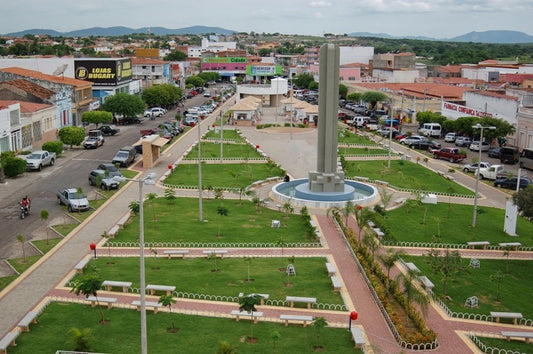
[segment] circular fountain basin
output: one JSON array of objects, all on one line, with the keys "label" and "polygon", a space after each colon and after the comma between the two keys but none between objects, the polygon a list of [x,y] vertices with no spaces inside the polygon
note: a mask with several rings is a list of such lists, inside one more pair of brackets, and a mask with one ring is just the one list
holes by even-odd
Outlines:
[{"label": "circular fountain basin", "polygon": [[345,180],[344,191],[340,192],[314,192],[309,189],[308,179],[298,179],[287,182],[282,182],[275,185],[272,190],[275,199],[284,203],[288,202],[294,205],[316,208],[344,207],[347,201],[351,201],[355,204],[363,206],[372,204],[377,202],[379,198],[379,194],[376,188],[369,184],[351,180]]}]

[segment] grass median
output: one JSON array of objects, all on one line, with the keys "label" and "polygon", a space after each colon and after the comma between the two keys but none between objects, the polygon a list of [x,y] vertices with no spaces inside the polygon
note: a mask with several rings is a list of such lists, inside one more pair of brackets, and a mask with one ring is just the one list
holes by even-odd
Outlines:
[{"label": "grass median", "polygon": [[[331,328],[326,327],[320,330],[320,338],[317,337],[317,330],[312,326],[304,327],[293,325],[286,327],[282,324],[263,321],[253,325],[253,337],[257,339],[257,343],[249,343],[244,339],[251,334],[250,322],[246,320],[237,321],[227,318],[213,318],[162,312],[155,314],[147,312],[147,340],[149,353],[212,353],[217,351],[222,341],[226,341],[239,353],[266,353],[270,352],[289,353],[313,353],[315,344],[319,343],[323,348],[322,352],[337,353],[362,353],[353,347],[350,332],[346,329]],[[39,317],[37,324],[32,324],[30,332],[19,335],[16,346],[9,348],[9,354],[53,352],[57,350],[75,350],[74,339],[69,332],[72,328],[89,329],[89,351],[101,353],[140,353],[140,325],[139,314],[136,310],[114,308],[110,310],[105,310],[105,318],[109,321],[104,325],[98,324],[100,317],[98,310],[86,305],[67,303],[51,303]],[[179,330],[175,334],[169,331],[172,319]]]}]

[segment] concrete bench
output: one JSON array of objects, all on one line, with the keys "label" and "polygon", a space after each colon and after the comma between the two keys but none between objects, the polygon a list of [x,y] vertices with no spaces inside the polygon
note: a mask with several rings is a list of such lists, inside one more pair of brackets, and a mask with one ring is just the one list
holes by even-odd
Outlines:
[{"label": "concrete bench", "polygon": [[369,227],[374,228],[376,226],[374,222],[372,221],[368,221],[367,224]]},{"label": "concrete bench", "polygon": [[528,332],[510,331],[501,331],[501,335],[508,341],[510,341],[511,337],[520,338],[524,338],[526,343],[529,343],[530,339],[532,339],[533,337],[533,332]]},{"label": "concrete bench", "polygon": [[27,332],[29,331],[29,327],[31,323],[37,323],[36,317],[37,319],[38,313],[39,312],[33,311],[29,311],[25,316],[18,324],[18,326],[23,332]]},{"label": "concrete bench", "polygon": [[489,244],[490,246],[490,242],[488,241],[470,241],[472,242],[467,242],[467,246],[468,245],[470,249],[473,249],[477,247],[475,246],[480,246],[483,248],[481,249],[486,249]]},{"label": "concrete bench", "polygon": [[373,230],[376,234],[377,236],[381,238],[381,237],[385,236],[385,235],[380,228],[373,228]]},{"label": "concrete bench", "polygon": [[443,176],[445,175],[445,172],[438,170],[436,171],[438,175]]},{"label": "concrete bench", "polygon": [[434,285],[427,277],[428,276],[419,276],[418,278],[421,283],[428,292],[432,292],[433,291]]},{"label": "concrete bench", "polygon": [[523,245],[519,242],[509,242],[507,243],[499,243],[499,246],[503,248],[512,248],[516,251],[519,250],[517,249]]},{"label": "concrete bench", "polygon": [[314,228],[318,227],[317,226],[316,222],[314,220],[310,220],[310,225]]},{"label": "concrete bench", "polygon": [[496,320],[494,321],[498,323],[499,323],[501,318],[513,319],[513,323],[516,325],[518,323],[518,319],[522,319],[523,317],[524,316],[520,313],[508,312],[490,312],[491,317]]},{"label": "concrete bench", "polygon": [[18,336],[20,332],[8,332],[0,341],[0,353],[7,353],[7,348],[10,346],[15,346],[16,344],[15,340]]},{"label": "concrete bench", "polygon": [[362,332],[359,327],[353,326],[350,329],[350,331],[352,335],[352,339],[354,340],[355,346],[357,348],[361,348],[364,344],[365,346],[366,341],[364,337]]},{"label": "concrete bench", "polygon": [[303,303],[307,304],[307,308],[311,308],[311,305],[317,302],[316,298],[310,297],[304,297],[290,296],[286,296],[286,301],[290,303],[290,307],[294,307],[294,303]]},{"label": "concrete bench", "polygon": [[330,276],[334,276],[336,273],[336,267],[331,263],[327,262],[325,263],[326,265],[327,271],[329,275]]},{"label": "concrete bench", "polygon": [[455,179],[453,176],[449,175],[445,175],[444,177],[449,180],[452,181],[456,180]]},{"label": "concrete bench", "polygon": [[130,217],[130,212],[128,212],[117,222],[117,226],[121,229],[123,229],[124,225],[126,224]]},{"label": "concrete bench", "polygon": [[397,205],[403,204],[406,200],[406,198],[402,197],[401,198],[397,198],[394,203]]},{"label": "concrete bench", "polygon": [[223,258],[223,255],[228,253],[228,251],[226,250],[204,250],[203,253],[204,254],[208,256],[213,255],[218,256],[216,257],[220,256],[220,258]]},{"label": "concrete bench", "polygon": [[[259,296],[260,298],[260,305],[264,305],[264,301],[269,299],[269,294],[251,293],[252,294],[248,294],[248,296]],[[244,297],[244,293],[240,292],[238,295],[239,299],[240,298]]]},{"label": "concrete bench", "polygon": [[112,309],[113,304],[117,302],[117,298],[107,297],[100,297],[90,296],[86,298],[88,299],[87,300],[91,302],[91,307],[96,307],[98,303],[99,304],[103,304],[106,305],[108,309]]},{"label": "concrete bench", "polygon": [[340,291],[342,287],[342,284],[339,277],[335,276],[332,276],[331,279],[334,291]]},{"label": "concrete bench", "polygon": [[85,258],[78,262],[74,268],[78,274],[82,274],[84,269],[86,268],[88,263],[90,259],[89,258]]},{"label": "concrete bench", "polygon": [[405,264],[405,265],[409,271],[416,272],[416,273],[420,273],[420,271],[418,267],[413,263],[412,262],[408,262],[406,263]]},{"label": "concrete bench", "polygon": [[132,282],[113,281],[105,280],[104,282],[103,280],[102,286],[105,286],[107,291],[112,291],[112,288],[115,287],[121,287],[123,292],[127,293],[128,292],[128,288],[131,287],[132,283]]},{"label": "concrete bench", "polygon": [[189,250],[165,250],[164,249],[163,254],[167,255],[167,258],[171,260],[172,256],[180,256],[181,258],[185,258],[185,255],[189,254]]},{"label": "concrete bench", "polygon": [[239,321],[241,317],[252,320],[253,318],[254,323],[257,323],[258,319],[258,318],[263,317],[263,312],[253,311],[255,312],[249,312],[237,310],[232,310],[231,313],[232,316],[235,316],[237,322]]},{"label": "concrete bench", "polygon": [[158,285],[150,284],[146,286],[146,290],[148,290],[150,291],[150,295],[154,295],[156,291],[162,291],[166,292],[166,295],[169,296],[173,290],[174,292],[176,288],[175,286]]},{"label": "concrete bench", "polygon": [[[158,302],[149,301],[145,301],[145,308],[151,308],[155,315],[158,311],[158,309],[162,307],[162,304]],[[135,300],[130,303],[137,308],[137,312],[141,310],[141,301],[139,300]]]},{"label": "concrete bench", "polygon": [[120,228],[118,225],[114,225],[108,232],[107,230],[107,236],[108,234],[110,238],[114,238],[118,232]]},{"label": "concrete bench", "polygon": [[314,317],[305,315],[301,315],[282,314],[279,319],[285,322],[285,326],[288,326],[289,322],[290,321],[303,322],[303,327],[306,327],[308,322],[312,322]]}]

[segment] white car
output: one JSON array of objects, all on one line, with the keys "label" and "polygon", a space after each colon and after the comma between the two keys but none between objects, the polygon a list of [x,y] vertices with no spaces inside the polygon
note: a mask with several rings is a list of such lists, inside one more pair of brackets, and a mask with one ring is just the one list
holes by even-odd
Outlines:
[{"label": "white car", "polygon": [[479,168],[485,169],[490,168],[491,164],[488,162],[481,162],[478,164],[479,163],[474,163],[468,164],[463,166],[463,170],[465,173],[472,172],[472,173],[476,171]]},{"label": "white car", "polygon": [[[480,142],[478,141],[474,141],[470,144],[469,149],[472,151],[479,151],[480,149]],[[481,151],[487,151],[491,148],[490,147],[489,143],[485,142],[484,141],[481,145]]]},{"label": "white car", "polygon": [[410,145],[415,144],[421,141],[427,141],[428,139],[428,138],[424,136],[412,135],[414,136],[404,138],[400,140],[400,143],[406,145]]},{"label": "white car", "polygon": [[160,117],[164,115],[167,111],[166,109],[159,107],[154,107],[149,109],[144,112],[144,116],[148,118],[155,117]]},{"label": "white car", "polygon": [[447,142],[454,142],[456,138],[456,133],[450,132],[445,135],[444,141]]}]

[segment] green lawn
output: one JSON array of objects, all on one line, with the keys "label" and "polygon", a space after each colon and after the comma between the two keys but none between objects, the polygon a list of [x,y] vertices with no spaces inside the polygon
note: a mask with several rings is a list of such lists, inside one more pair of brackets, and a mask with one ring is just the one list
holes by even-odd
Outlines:
[{"label": "green lawn", "polygon": [[[448,281],[447,288],[447,294],[452,300],[443,300],[446,304],[452,311],[485,314],[489,315],[490,311],[521,312],[525,318],[533,318],[533,305],[530,300],[530,290],[533,283],[533,274],[530,261],[508,260],[509,274],[505,276],[507,262],[502,252],[497,255],[501,259],[480,259],[480,268],[476,269],[469,266],[470,259],[463,259],[462,264],[466,267],[466,271],[462,272],[453,279]],[[435,285],[434,292],[443,299],[443,278],[441,274],[433,274],[426,258],[413,256],[401,256],[407,262],[413,262],[420,269],[422,274],[427,276]],[[471,296],[477,296],[479,300],[479,307],[471,309],[465,306],[465,300]],[[498,291],[498,283],[490,277],[498,272],[505,274],[500,284],[499,301],[497,301]],[[511,321],[503,319],[501,321],[511,323]]]},{"label": "green lawn", "polygon": [[[253,158],[262,158],[262,155],[255,148],[248,144],[227,143],[223,143],[223,158],[239,158],[243,160]],[[203,141],[201,144],[201,154],[202,158],[220,158],[220,143],[207,142]],[[189,160],[198,158],[198,148],[196,145],[185,158]]]},{"label": "green lawn", "polygon": [[[262,208],[257,212],[252,202],[245,200],[223,200],[207,199],[203,201],[203,221],[199,222],[199,206],[197,198],[176,198],[173,202],[160,197],[154,200],[145,202],[144,212],[145,242],[205,242],[224,243],[255,242],[262,243],[275,242],[282,238],[285,242],[304,242],[317,241],[307,237],[305,233],[305,219],[300,215],[292,215],[287,219],[284,213],[266,208]],[[139,232],[139,219],[136,215],[118,234],[115,240],[120,241],[137,241]],[[222,216],[216,212],[221,205],[228,209],[228,216]],[[281,220],[281,228],[271,228],[271,220]],[[221,236],[218,236],[219,228]]]},{"label": "green lawn", "polygon": [[374,145],[378,146],[378,145],[367,137],[362,135],[356,134],[347,130],[341,129],[343,130],[339,130],[338,141],[339,144],[353,144],[370,145]]},{"label": "green lawn", "polygon": [[504,349],[518,353],[530,353],[533,349],[531,343],[525,343],[522,339],[522,341],[515,340],[507,341],[503,339],[492,338],[484,337],[478,337],[482,343],[489,347],[496,348]]},{"label": "green lawn", "polygon": [[[234,140],[240,142],[244,142],[245,140],[236,128],[231,130],[227,129],[223,129],[222,135],[223,139]],[[220,139],[221,135],[220,130],[218,127],[210,130],[204,135],[204,138],[213,139]],[[213,129],[217,129],[216,131]]]},{"label": "green lawn", "polygon": [[338,150],[339,150],[338,154],[341,155],[386,155],[388,154],[388,150],[379,148],[357,148],[343,147],[339,147]]},{"label": "green lawn", "polygon": [[476,228],[472,228],[473,205],[451,204],[445,203],[417,205],[414,201],[409,204],[387,212],[386,223],[398,241],[427,242],[451,243],[464,244],[469,241],[488,241],[493,245],[504,242],[519,241],[525,246],[533,246],[533,223],[522,217],[518,217],[516,231],[519,237],[512,237],[503,232],[503,228],[505,217],[505,210],[482,206],[478,206],[478,216],[476,224]]},{"label": "green lawn", "polygon": [[[283,170],[274,164],[268,163],[251,163],[247,164],[229,163],[220,164],[216,163],[212,164],[203,163],[202,166],[202,182],[205,190],[209,186],[214,187],[233,188],[244,188],[250,185],[255,181],[264,180],[269,177],[284,176],[285,174]],[[179,164],[172,174],[171,173],[165,181],[166,184],[175,185],[198,186],[198,164]]]},{"label": "green lawn", "polygon": [[[284,300],[287,295],[310,297],[316,297],[318,303],[343,304],[340,294],[333,291],[332,284],[325,267],[326,259],[322,257],[310,258],[295,258],[293,264],[296,270],[296,276],[288,277],[285,271],[280,271],[279,268],[286,268],[289,262],[288,258],[255,258],[250,261],[250,277],[253,281],[248,282],[248,263],[243,257],[235,258],[227,257],[215,260],[206,257],[198,258],[174,258],[169,260],[165,257],[147,257],[145,261],[146,267],[146,284],[175,285],[178,292],[224,296],[233,296],[237,297],[240,292],[247,293],[269,293],[272,300]],[[107,258],[105,249],[99,249],[101,257],[91,261],[85,273],[95,273],[103,280],[132,281],[132,287],[139,288],[139,261],[137,257],[129,258]],[[215,272],[215,265],[220,271]],[[289,281],[291,286],[285,286]]]},{"label": "green lawn", "polygon": [[380,180],[388,182],[392,185],[401,188],[406,188],[445,193],[453,193],[465,195],[473,195],[474,193],[468,189],[435,173],[421,165],[413,162],[402,160],[391,160],[391,168],[387,168],[388,160],[377,160],[375,161],[346,161],[345,174],[348,178],[355,176],[367,177],[373,180]]},{"label": "green lawn", "polygon": [[[311,326],[305,327],[292,325],[287,327],[279,323],[260,322],[253,326],[253,334],[258,342],[251,344],[242,340],[251,333],[250,321],[237,321],[227,318],[213,318],[161,312],[155,315],[148,310],[147,317],[147,340],[149,353],[215,353],[221,341],[228,341],[238,353],[264,353],[273,352],[272,332],[277,331],[281,336],[276,342],[276,353],[313,353],[317,338],[316,329]],[[90,332],[90,351],[101,353],[140,353],[140,333],[139,312],[132,310],[115,308],[110,310],[104,309],[105,318],[110,321],[103,325],[98,324],[100,317],[99,311],[91,306],[68,303],[51,303],[39,317],[37,324],[32,324],[30,332],[21,334],[17,340],[17,346],[9,348],[9,353],[52,353],[58,350],[75,350],[69,330],[74,327],[80,329],[88,328]],[[354,348],[350,333],[347,329],[326,328],[320,330],[320,343],[324,348],[322,352],[333,353],[362,353]],[[168,332],[173,318],[179,331],[175,333]]]},{"label": "green lawn", "polygon": [[[35,245],[41,252],[46,253],[48,252],[60,242],[63,238],[57,237],[55,238],[50,238],[47,240],[36,240],[32,241],[33,245]],[[52,235],[56,237],[56,234]]]}]

